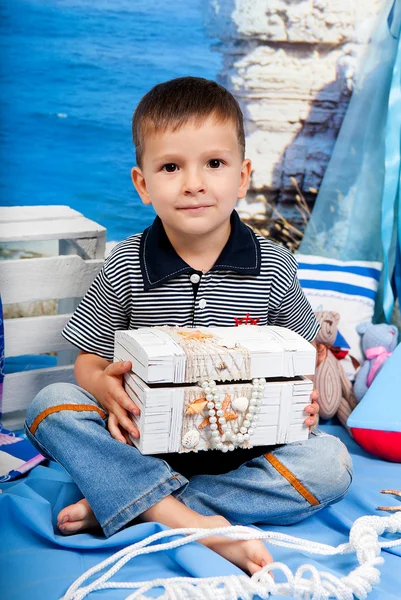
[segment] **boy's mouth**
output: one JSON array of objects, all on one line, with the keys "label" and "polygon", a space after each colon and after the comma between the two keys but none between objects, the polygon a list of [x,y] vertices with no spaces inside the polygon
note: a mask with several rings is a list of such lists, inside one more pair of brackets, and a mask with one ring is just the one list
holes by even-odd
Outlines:
[{"label": "boy's mouth", "polygon": [[194,206],[189,206],[179,207],[179,210],[182,210],[188,212],[201,212],[206,209],[211,207],[211,205],[198,205]]}]

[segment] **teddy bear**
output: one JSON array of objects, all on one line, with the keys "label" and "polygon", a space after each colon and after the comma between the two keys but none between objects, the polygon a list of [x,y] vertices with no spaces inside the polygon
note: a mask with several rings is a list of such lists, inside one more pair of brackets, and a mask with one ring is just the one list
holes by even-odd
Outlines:
[{"label": "teddy bear", "polygon": [[370,386],[374,378],[382,367],[387,358],[391,355],[397,345],[398,331],[395,326],[386,324],[374,324],[365,322],[358,325],[356,329],[362,337],[362,348],[366,359],[358,371],[356,375],[354,386],[354,392],[357,402],[361,400]]},{"label": "teddy bear", "polygon": [[315,374],[315,386],[319,394],[320,417],[327,419],[336,415],[344,427],[347,427],[346,422],[348,417],[356,405],[356,401],[351,384],[342,366],[331,350],[337,335],[337,326],[341,316],[338,313],[330,311],[318,311],[315,315],[320,325],[320,329],[315,340],[317,345],[317,364]]}]

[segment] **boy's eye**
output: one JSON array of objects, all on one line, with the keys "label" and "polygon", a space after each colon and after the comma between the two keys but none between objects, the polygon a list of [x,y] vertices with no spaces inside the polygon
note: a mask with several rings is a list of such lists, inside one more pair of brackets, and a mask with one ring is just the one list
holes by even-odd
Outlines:
[{"label": "boy's eye", "polygon": [[217,169],[223,164],[221,160],[217,159],[211,159],[208,164],[213,169]]},{"label": "boy's eye", "polygon": [[178,167],[177,166],[175,163],[169,163],[165,165],[164,165],[162,169],[163,170],[169,173],[172,173],[176,171]]}]

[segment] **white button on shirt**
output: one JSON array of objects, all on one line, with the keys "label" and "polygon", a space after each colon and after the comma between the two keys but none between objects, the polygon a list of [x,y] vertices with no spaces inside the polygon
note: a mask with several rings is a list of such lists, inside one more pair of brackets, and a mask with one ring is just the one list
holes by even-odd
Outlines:
[{"label": "white button on shirt", "polygon": [[190,277],[190,281],[194,284],[195,284],[199,283],[200,279],[200,278],[199,274],[195,273],[193,273]]},{"label": "white button on shirt", "polygon": [[203,298],[199,300],[199,307],[200,309],[204,309],[207,303],[205,299]]}]

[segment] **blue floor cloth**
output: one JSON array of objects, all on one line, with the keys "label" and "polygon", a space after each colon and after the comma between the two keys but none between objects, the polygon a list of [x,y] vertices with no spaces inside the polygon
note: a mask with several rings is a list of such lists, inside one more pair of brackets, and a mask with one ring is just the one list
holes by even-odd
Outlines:
[{"label": "blue floor cloth", "polygon": [[[88,569],[126,546],[166,528],[157,523],[144,523],[130,527],[107,539],[99,535],[82,534],[66,537],[59,535],[55,528],[57,514],[61,508],[81,497],[79,491],[67,473],[52,462],[50,467],[38,466],[22,480],[0,485],[3,492],[0,496],[0,596],[7,600],[54,600],[61,598],[71,584]],[[382,489],[401,488],[401,465],[382,461],[366,453],[353,442],[344,429],[336,425],[327,425],[321,428],[341,438],[351,451],[354,463],[354,481],[345,499],[298,524],[284,527],[262,526],[265,530],[280,531],[298,537],[335,545],[347,542],[350,528],[355,519],[364,515],[388,515],[375,509],[380,505],[397,505],[399,498],[379,494]],[[126,564],[112,580],[119,581],[142,581],[179,576],[206,577],[243,573],[235,566],[199,543],[192,543],[179,549],[137,557]],[[322,557],[275,546],[269,548],[275,560],[284,562],[294,571],[302,564],[308,563],[341,577],[347,574],[358,565],[354,554],[337,557]],[[381,567],[381,581],[369,595],[369,600],[399,600],[401,596],[401,546],[382,552],[386,562]],[[104,590],[90,594],[89,598],[121,600],[129,595],[129,590]],[[152,598],[160,594],[160,588],[148,593]],[[279,573],[275,580],[281,581]]]}]

